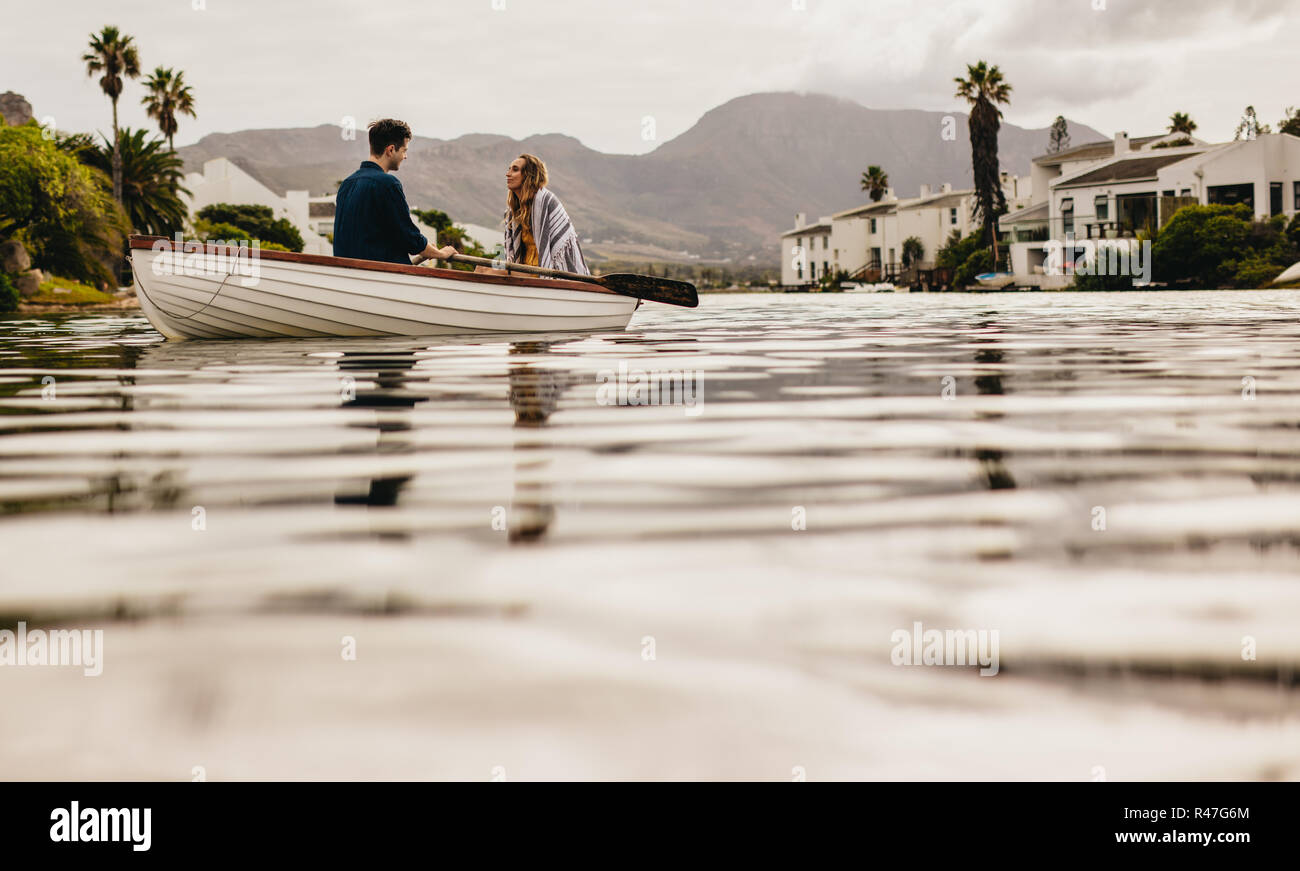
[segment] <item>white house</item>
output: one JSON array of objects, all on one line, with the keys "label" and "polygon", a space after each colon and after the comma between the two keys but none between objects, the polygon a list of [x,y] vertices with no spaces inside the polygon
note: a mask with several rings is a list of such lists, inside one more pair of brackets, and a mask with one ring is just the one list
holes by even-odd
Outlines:
[{"label": "white house", "polygon": [[815,283],[833,264],[830,247],[832,226],[831,217],[822,217],[816,224],[808,225],[806,213],[797,213],[794,228],[781,235],[781,285],[791,286]]},{"label": "white house", "polygon": [[191,219],[203,207],[219,203],[264,205],[271,208],[275,218],[287,218],[298,230],[304,241],[303,253],[332,255],[332,244],[314,229],[310,199],[307,190],[288,191],[282,198],[225,157],[205,161],[202,173],[187,174],[184,184],[190,191],[190,196],[181,195]]},{"label": "white house", "polygon": [[[899,199],[892,188],[887,190],[880,201],[868,203],[821,218],[817,224],[807,225],[805,214],[796,215],[796,227],[782,234],[782,285],[813,284],[829,271],[841,270],[854,277],[869,267],[889,273],[901,269],[903,241],[912,237],[920,238],[923,248],[920,266],[928,267],[954,230],[965,236],[978,228],[972,217],[974,190],[955,191],[945,182],[936,193],[930,185],[921,185],[918,197]],[[1031,177],[1016,177],[1003,172],[1003,189],[1009,203],[1018,206],[1030,201]],[[802,251],[802,261],[795,256]]]},{"label": "white house", "polygon": [[[937,194],[932,194],[928,185],[922,185],[920,198],[900,205],[898,211],[896,237],[902,240],[913,237],[919,238],[924,246],[920,262],[923,267],[931,266],[939,249],[943,247],[951,233],[957,231],[962,237],[974,232],[978,226],[972,216],[974,197],[973,189],[952,191],[950,185],[944,183]],[[901,259],[901,240],[898,248]]]},{"label": "white house", "polygon": [[[1264,134],[1255,139],[1213,145],[1194,140],[1188,145],[1159,148],[1159,143],[1171,141],[1171,136],[1132,140],[1122,133],[1117,134],[1108,157],[1093,151],[1091,161],[1067,161],[1068,168],[1049,180],[1046,200],[1017,213],[1004,216],[999,225],[1015,233],[1011,249],[1013,273],[1029,276],[1043,273],[1051,243],[1064,243],[1069,239],[1135,238],[1142,231],[1152,232],[1167,222],[1176,210],[1188,204],[1247,203],[1259,220],[1275,215],[1293,216],[1300,207],[1300,138],[1286,134]],[[1044,286],[1069,284],[1069,277],[1053,276]]]}]

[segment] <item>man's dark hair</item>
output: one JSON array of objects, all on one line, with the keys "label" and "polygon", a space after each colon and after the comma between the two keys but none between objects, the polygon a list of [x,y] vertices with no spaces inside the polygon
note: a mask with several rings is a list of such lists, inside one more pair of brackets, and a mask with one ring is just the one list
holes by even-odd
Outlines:
[{"label": "man's dark hair", "polygon": [[381,119],[368,124],[370,151],[372,155],[382,156],[388,146],[392,145],[399,149],[412,137],[411,129],[405,122],[394,119]]}]

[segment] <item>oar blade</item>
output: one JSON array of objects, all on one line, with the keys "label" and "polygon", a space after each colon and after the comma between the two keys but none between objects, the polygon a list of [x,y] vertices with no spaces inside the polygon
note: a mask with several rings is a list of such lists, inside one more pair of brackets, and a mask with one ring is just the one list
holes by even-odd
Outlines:
[{"label": "oar blade", "polygon": [[687,282],[638,274],[616,273],[600,277],[600,283],[609,289],[621,294],[635,297],[644,300],[686,307],[698,307],[698,296],[695,286]]}]

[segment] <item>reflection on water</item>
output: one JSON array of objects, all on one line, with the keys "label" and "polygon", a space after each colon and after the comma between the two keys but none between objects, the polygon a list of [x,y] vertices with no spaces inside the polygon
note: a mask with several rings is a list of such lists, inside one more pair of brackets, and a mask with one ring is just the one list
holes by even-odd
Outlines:
[{"label": "reflection on water", "polygon": [[[711,705],[723,686],[786,735],[802,734],[776,699],[797,699],[810,716],[856,725],[857,776],[917,776],[901,761],[925,755],[906,746],[920,710],[985,717],[986,764],[953,757],[929,769],[934,776],[1075,777],[1075,769],[1016,769],[1011,761],[1031,731],[1058,763],[1078,728],[1133,718],[1109,739],[1134,776],[1282,776],[1295,772],[1294,741],[1300,539],[1300,326],[1292,293],[710,297],[695,311],[642,307],[628,332],[493,338],[163,342],[139,317],[12,319],[0,343],[0,540],[6,551],[0,610],[36,622],[110,615],[242,615],[383,614],[487,621],[454,645],[454,657],[481,667],[526,642],[566,715],[523,706],[519,722],[569,715],[591,702],[579,688],[608,682],[630,710],[663,711],[637,677],[609,671],[625,647],[640,666],[643,637],[658,639],[657,673],[702,720],[689,733],[704,736],[726,716]],[[937,626],[999,629],[1003,662],[997,681],[971,683],[959,671],[905,672],[889,666],[889,633],[916,620]],[[703,370],[703,414],[672,407],[599,405],[597,375],[623,363],[641,371]],[[1250,753],[1216,757],[1225,710],[1262,730]],[[1136,763],[1172,736],[1203,763]],[[582,742],[604,742],[622,714],[601,708]],[[701,762],[680,776],[723,770]]]}]

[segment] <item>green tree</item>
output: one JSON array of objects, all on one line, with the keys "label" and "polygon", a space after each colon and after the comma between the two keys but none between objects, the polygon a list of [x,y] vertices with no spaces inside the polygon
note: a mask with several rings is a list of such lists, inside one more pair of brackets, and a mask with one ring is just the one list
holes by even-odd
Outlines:
[{"label": "green tree", "polygon": [[982,60],[974,65],[968,65],[968,79],[954,78],[957,87],[956,96],[966,99],[971,106],[969,125],[975,193],[975,213],[983,223],[985,242],[991,247],[993,263],[998,259],[996,221],[1007,209],[1001,184],[998,154],[998,135],[1002,113],[997,104],[1008,104],[1012,87],[1005,82],[999,68]]},{"label": "green tree", "polygon": [[115,281],[111,265],[118,260],[128,226],[120,205],[112,199],[108,177],[58,146],[57,141],[45,138],[40,127],[32,123],[15,127],[0,127],[0,237],[13,237],[26,246],[36,268],[96,284]]},{"label": "green tree", "polygon": [[99,34],[90,34],[90,50],[83,54],[82,60],[86,63],[87,76],[102,73],[99,83],[102,91],[109,97],[112,105],[113,134],[112,181],[112,192],[115,199],[121,201],[122,184],[117,104],[123,89],[124,77],[135,78],[140,75],[139,56],[132,37],[121,34],[117,27],[105,26]]},{"label": "green tree", "polygon": [[439,239],[444,231],[453,228],[452,219],[443,211],[432,209],[428,210],[412,209],[411,211],[419,221],[436,230],[439,234]]},{"label": "green tree", "polygon": [[1287,107],[1285,116],[1279,123],[1278,132],[1300,137],[1300,109],[1292,107]]},{"label": "green tree", "polygon": [[1198,126],[1187,113],[1181,112],[1175,112],[1170,116],[1168,130],[1169,133],[1181,133],[1189,136],[1194,133]]},{"label": "green tree", "polygon": [[[133,231],[155,235],[170,235],[183,229],[187,211],[179,194],[190,192],[180,184],[183,178],[183,162],[174,152],[163,148],[164,143],[160,137],[146,141],[144,129],[123,128],[117,148],[121,170],[121,191],[120,200]],[[80,149],[77,153],[81,161],[106,172],[111,170],[113,155],[112,145],[105,137],[104,146]]]},{"label": "green tree", "polygon": [[[437,234],[437,242],[438,246],[451,245],[461,254],[488,259],[493,257],[494,252],[485,249],[467,235],[464,230],[454,224],[451,218],[444,212],[432,209],[428,210],[412,209],[413,213],[419,221],[434,229]],[[474,269],[474,264],[456,263],[447,264],[452,268],[470,271]]]},{"label": "green tree", "polygon": [[970,256],[981,248],[980,235],[975,233],[963,238],[958,231],[954,230],[950,234],[945,243],[936,254],[936,267],[955,269],[963,264]]},{"label": "green tree", "polygon": [[271,208],[263,205],[218,203],[203,207],[196,215],[196,219],[202,219],[217,224],[228,224],[243,230],[250,238],[262,244],[273,243],[293,252],[302,252],[304,241],[298,229],[286,218],[276,219]]},{"label": "green tree", "polygon": [[1157,280],[1169,282],[1190,282],[1198,287],[1209,288],[1225,286],[1244,287],[1263,287],[1286,267],[1300,258],[1300,221],[1292,219],[1290,226],[1282,215],[1265,221],[1255,221],[1250,206],[1239,204],[1191,205],[1180,209],[1159,232],[1152,246],[1153,269]]},{"label": "green tree", "polygon": [[0,272],[0,313],[12,312],[16,310],[21,300],[19,292],[8,274]]},{"label": "green tree", "polygon": [[911,236],[904,240],[901,253],[903,267],[907,268],[916,263],[918,263],[924,258],[925,254],[923,241],[919,237]]},{"label": "green tree", "polygon": [[887,190],[889,183],[889,178],[880,166],[872,165],[861,175],[860,184],[860,189],[867,193],[873,202],[879,202]]},{"label": "green tree", "polygon": [[168,148],[174,152],[174,136],[178,129],[177,115],[182,113],[196,118],[192,89],[184,83],[183,73],[159,66],[143,83],[149,92],[142,100],[149,117],[157,120],[160,131],[167,138]]}]

